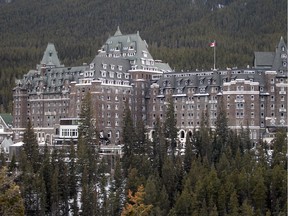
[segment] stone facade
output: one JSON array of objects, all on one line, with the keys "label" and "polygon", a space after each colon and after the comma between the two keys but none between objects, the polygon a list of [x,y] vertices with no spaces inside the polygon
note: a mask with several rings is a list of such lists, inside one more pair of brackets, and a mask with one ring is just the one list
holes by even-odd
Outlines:
[{"label": "stone facade", "polygon": [[[256,52],[253,68],[206,71],[178,72],[172,71],[169,65],[153,59],[148,50],[148,46],[138,33],[134,34],[123,35],[118,28],[116,33],[106,41],[90,64],[84,64],[78,67],[66,67],[60,64],[54,44],[48,44],[42,60],[35,70],[29,71],[21,80],[17,80],[13,93],[14,100],[13,121],[14,130],[16,139],[20,139],[28,119],[30,119],[38,136],[39,142],[60,143],[62,138],[66,137],[69,127],[61,127],[60,120],[78,119],[80,112],[82,99],[87,92],[91,92],[96,124],[102,139],[107,144],[120,144],[123,112],[126,101],[128,102],[135,122],[140,118],[144,120],[149,134],[153,132],[156,118],[164,119],[168,98],[173,97],[175,107],[180,141],[184,141],[187,133],[200,126],[201,115],[204,111],[208,112],[211,127],[214,128],[218,108],[221,100],[226,108],[229,127],[237,130],[249,126],[253,140],[265,137],[278,128],[287,128],[287,48],[282,37],[275,52]],[[71,134],[75,135],[71,128]]]}]

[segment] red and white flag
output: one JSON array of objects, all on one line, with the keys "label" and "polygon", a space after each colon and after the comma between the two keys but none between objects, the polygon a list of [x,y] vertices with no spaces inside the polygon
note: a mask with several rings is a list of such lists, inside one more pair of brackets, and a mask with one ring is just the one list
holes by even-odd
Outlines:
[{"label": "red and white flag", "polygon": [[216,41],[209,43],[209,46],[212,47],[216,47]]}]

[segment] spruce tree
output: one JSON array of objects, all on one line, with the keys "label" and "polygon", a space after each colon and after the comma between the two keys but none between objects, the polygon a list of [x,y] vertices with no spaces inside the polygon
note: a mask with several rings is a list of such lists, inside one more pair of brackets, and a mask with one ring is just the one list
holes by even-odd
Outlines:
[{"label": "spruce tree", "polygon": [[26,158],[29,163],[31,163],[32,167],[34,172],[37,172],[39,168],[39,148],[37,140],[36,135],[34,132],[31,121],[29,120],[27,124],[27,126],[23,135],[23,149],[26,155]]},{"label": "spruce tree", "polygon": [[184,171],[187,173],[189,173],[191,167],[192,159],[194,154],[193,151],[192,136],[189,135],[189,132],[186,136],[185,150],[184,161]]},{"label": "spruce tree", "polygon": [[122,132],[123,154],[122,161],[122,165],[124,172],[124,176],[127,177],[128,175],[128,171],[130,167],[134,167],[133,164],[134,164],[133,157],[135,153],[135,149],[136,135],[132,117],[128,102],[126,102],[124,113]]},{"label": "spruce tree", "polygon": [[226,112],[223,100],[223,98],[219,100],[220,103],[218,104],[217,117],[215,124],[216,128],[215,132],[215,136],[213,146],[213,151],[212,153],[213,161],[217,163],[220,158],[220,156],[224,150],[224,149],[227,145],[225,144],[227,144],[228,128],[228,121]]},{"label": "spruce tree", "polygon": [[169,144],[169,149],[170,149],[173,160],[174,160],[176,151],[177,143],[178,143],[177,136],[178,131],[177,126],[177,120],[175,116],[175,112],[174,103],[172,98],[171,96],[168,100],[168,104],[167,109],[165,114],[164,131],[165,137],[167,140]]}]

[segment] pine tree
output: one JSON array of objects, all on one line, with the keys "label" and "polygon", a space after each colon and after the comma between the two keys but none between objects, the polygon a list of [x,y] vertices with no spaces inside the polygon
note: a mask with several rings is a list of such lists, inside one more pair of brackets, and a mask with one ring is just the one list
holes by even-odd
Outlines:
[{"label": "pine tree", "polygon": [[135,130],[131,113],[128,102],[126,102],[124,113],[122,133],[123,134],[122,141],[123,145],[124,143],[123,150],[122,165],[124,172],[124,176],[126,176],[127,177],[130,166],[133,167],[134,167],[133,159],[135,148],[135,139],[136,133],[135,135]]},{"label": "pine tree", "polygon": [[184,169],[186,173],[189,173],[191,166],[193,155],[194,155],[193,150],[192,138],[189,134],[189,132],[186,137],[185,149],[184,162]]},{"label": "pine tree", "polygon": [[214,138],[213,151],[212,156],[213,154],[213,161],[216,162],[218,161],[224,149],[227,145],[225,144],[227,144],[228,128],[228,121],[224,104],[223,99],[221,99],[218,107],[217,114],[217,118],[215,124],[216,127],[215,134],[216,137]]},{"label": "pine tree", "polygon": [[123,176],[121,168],[120,158],[118,157],[116,157],[116,162],[114,171],[113,180],[111,181],[111,185],[109,190],[108,209],[108,214],[117,216],[121,214],[122,205],[123,205],[122,201],[123,201],[125,196],[124,193]]},{"label": "pine tree", "polygon": [[175,114],[174,103],[172,98],[171,96],[168,100],[168,106],[165,114],[164,131],[165,137],[168,141],[169,145],[169,149],[171,150],[171,154],[174,161],[176,149],[178,140],[177,139],[177,134],[178,130],[176,126],[177,124],[177,119],[175,118]]},{"label": "pine tree", "polygon": [[29,119],[27,126],[23,135],[23,148],[26,155],[27,161],[31,163],[33,168],[34,172],[37,172],[39,168],[39,149],[37,140],[36,135],[33,128],[30,120]]},{"label": "pine tree", "polygon": [[162,169],[165,159],[167,156],[167,145],[165,139],[162,125],[160,121],[159,117],[157,117],[153,135],[152,139],[152,148],[151,157],[150,155],[152,166],[155,172],[158,172],[160,177],[162,176]]},{"label": "pine tree", "polygon": [[162,170],[162,178],[163,184],[167,190],[168,195],[170,204],[170,207],[172,207],[175,200],[177,183],[177,177],[175,168],[173,163],[172,158],[169,157],[168,156],[164,162],[164,164]]},{"label": "pine tree", "polygon": [[80,119],[79,123],[78,132],[78,157],[80,164],[80,172],[83,172],[83,166],[87,165],[88,175],[88,179],[89,183],[91,182],[95,184],[97,180],[96,174],[97,166],[96,166],[98,158],[99,147],[99,143],[96,126],[96,121],[94,117],[95,113],[93,113],[92,107],[91,94],[88,92],[85,96],[82,102],[81,107]]},{"label": "pine tree", "polygon": [[47,143],[46,143],[44,148],[44,152],[42,158],[43,158],[42,161],[40,172],[40,174],[44,180],[45,194],[45,199],[43,197],[43,200],[45,200],[45,205],[41,207],[45,209],[45,212],[51,212],[51,203],[52,205],[51,197],[52,199],[51,195],[52,191],[51,190],[52,170],[52,166],[50,160],[51,155]]}]

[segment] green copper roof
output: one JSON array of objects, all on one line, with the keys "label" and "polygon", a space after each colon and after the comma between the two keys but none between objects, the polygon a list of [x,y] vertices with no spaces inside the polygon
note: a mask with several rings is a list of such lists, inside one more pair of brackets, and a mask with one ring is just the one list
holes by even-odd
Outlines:
[{"label": "green copper roof", "polygon": [[44,53],[41,63],[42,65],[51,66],[59,67],[61,66],[60,63],[54,44],[50,43],[48,43],[47,47]]},{"label": "green copper roof", "polygon": [[13,117],[11,114],[7,113],[0,113],[0,115],[5,123],[6,123],[7,127],[9,125],[12,125]]}]

